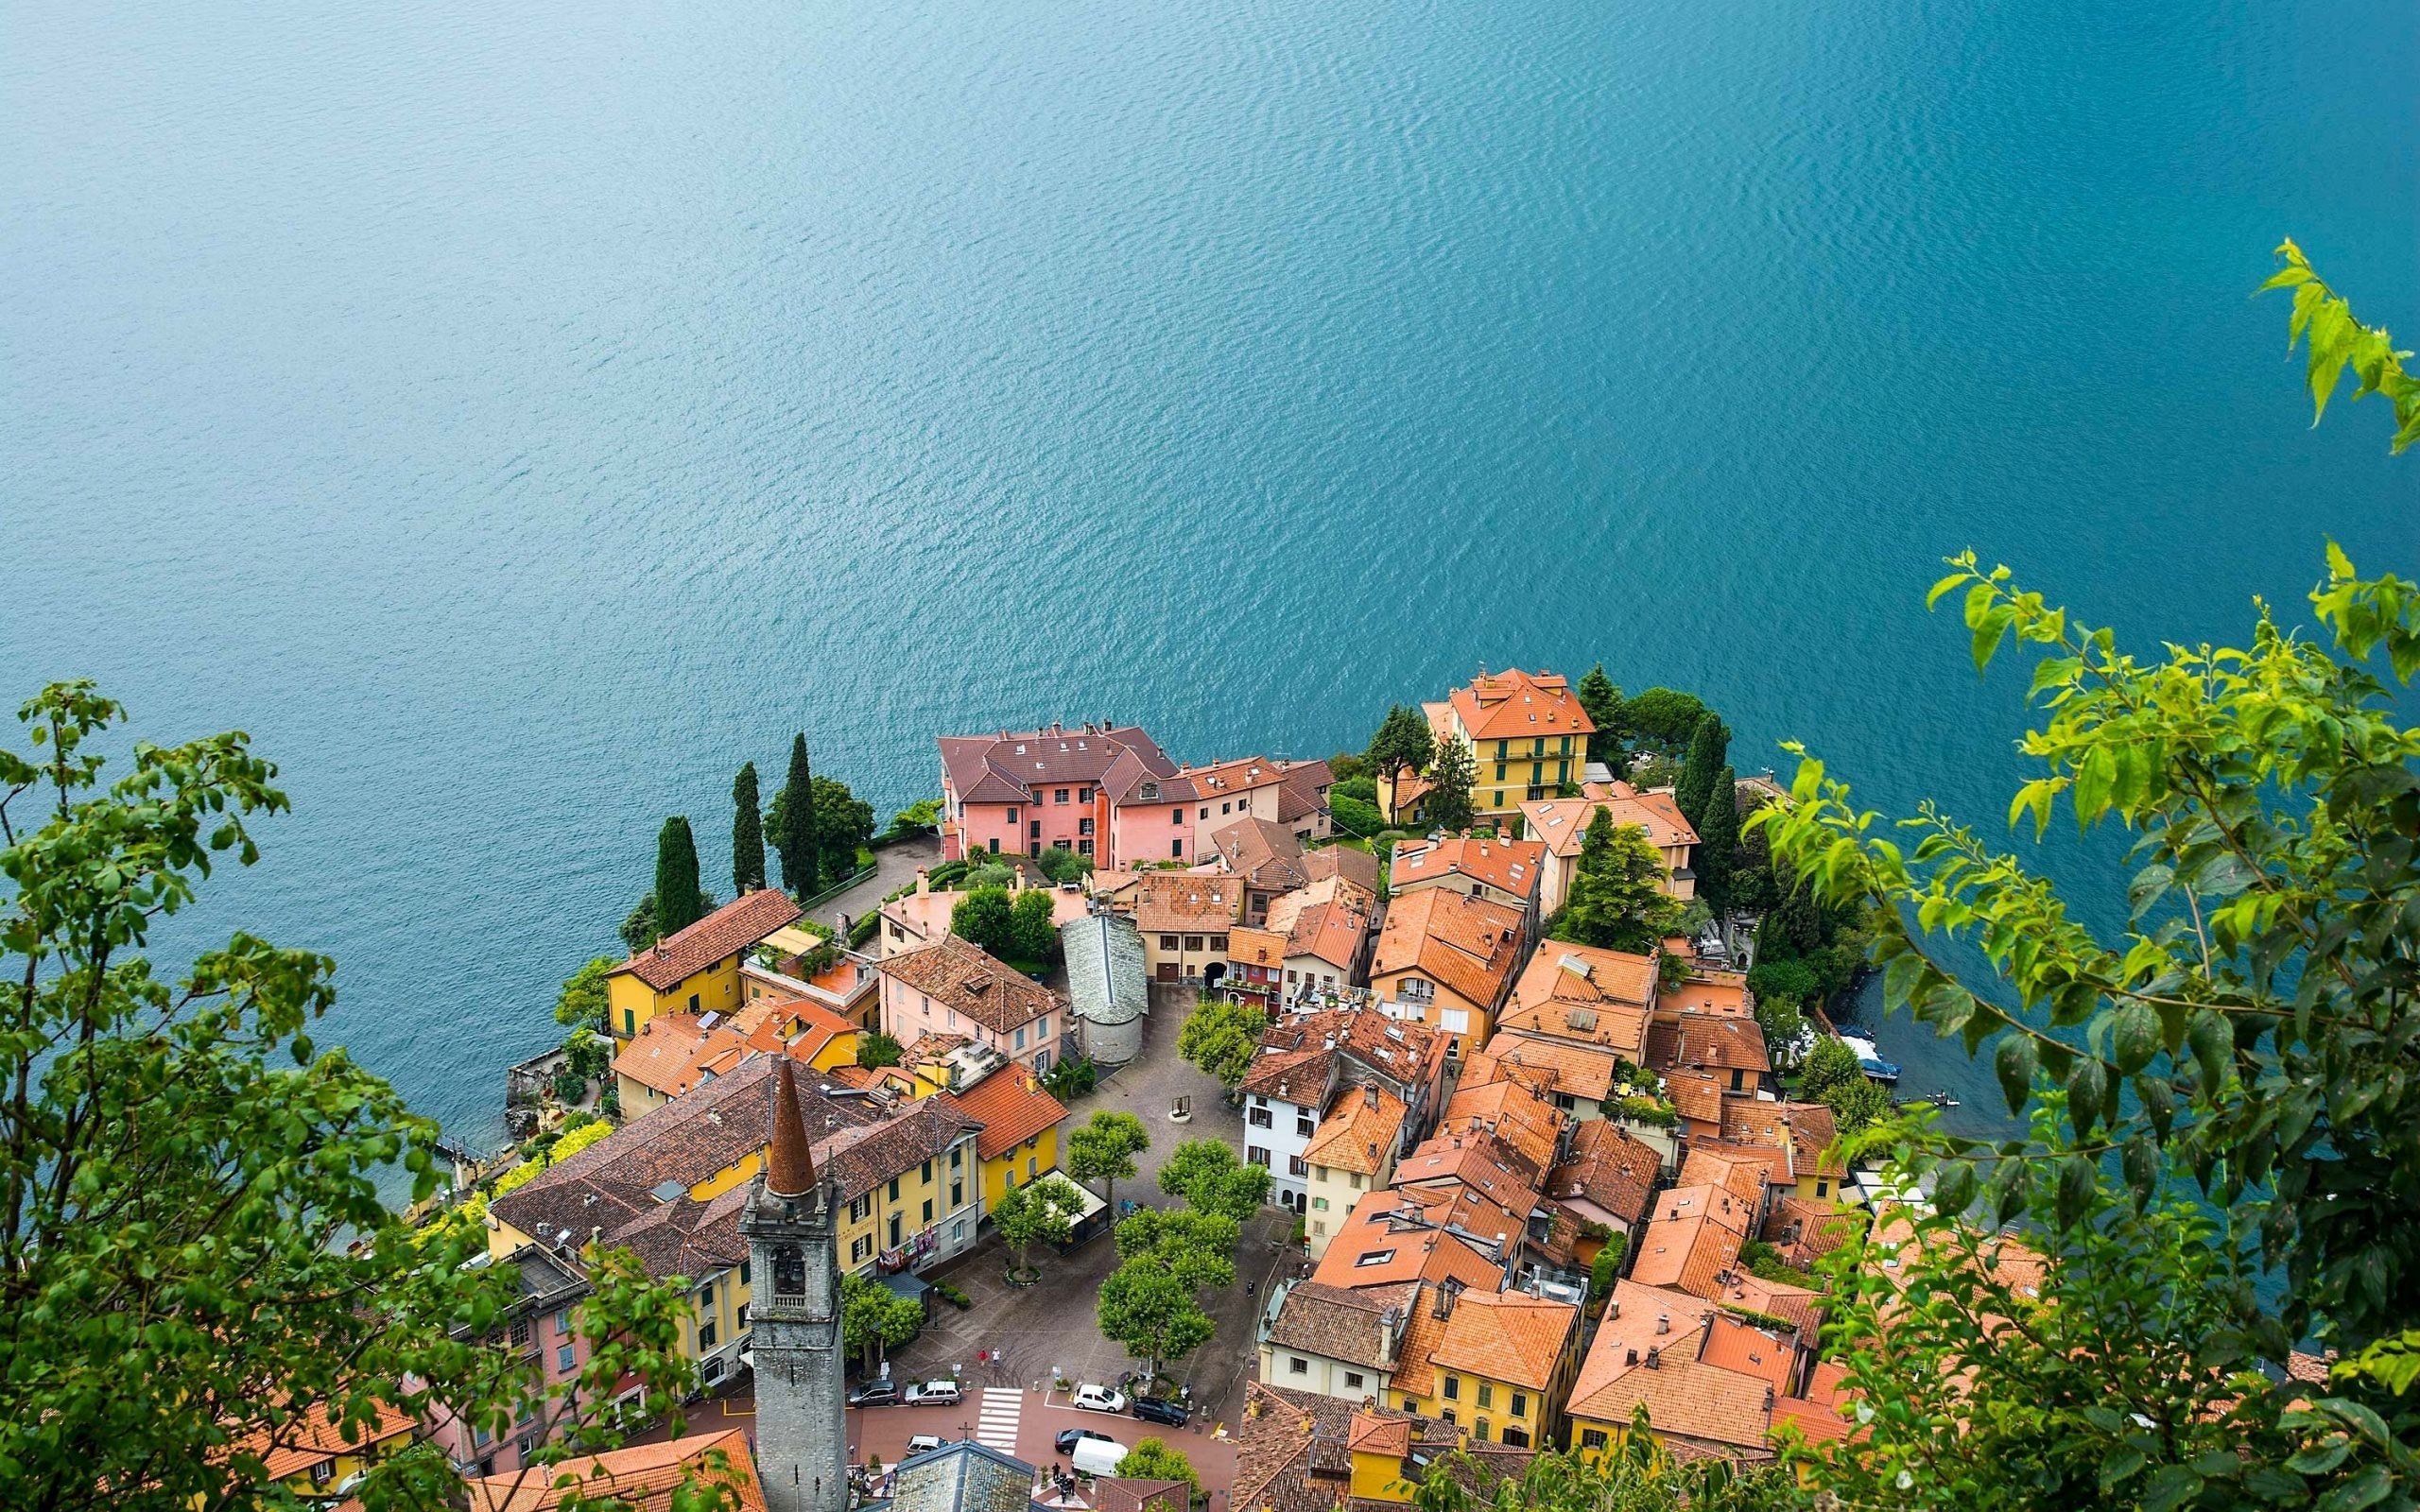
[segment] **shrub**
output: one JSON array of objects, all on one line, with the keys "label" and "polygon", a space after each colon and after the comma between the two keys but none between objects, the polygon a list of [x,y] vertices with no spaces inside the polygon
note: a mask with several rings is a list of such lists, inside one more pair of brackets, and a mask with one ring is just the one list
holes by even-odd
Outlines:
[{"label": "shrub", "polygon": [[551,1091],[558,1101],[567,1104],[578,1103],[585,1094],[589,1086],[588,1079],[567,1067],[556,1074],[551,1083]]}]

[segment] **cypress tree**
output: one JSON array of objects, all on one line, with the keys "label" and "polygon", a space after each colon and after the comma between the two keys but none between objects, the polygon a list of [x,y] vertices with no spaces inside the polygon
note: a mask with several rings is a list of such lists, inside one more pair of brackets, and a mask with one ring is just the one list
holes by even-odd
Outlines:
[{"label": "cypress tree", "polygon": [[1618,772],[1621,761],[1623,705],[1622,691],[1607,677],[1600,662],[1580,679],[1576,689],[1577,698],[1596,728],[1587,740],[1586,760],[1605,763]]},{"label": "cypress tree", "polygon": [[740,768],[734,782],[733,799],[735,804],[733,873],[735,897],[766,887],[765,843],[759,808],[760,797],[757,773],[751,761]]},{"label": "cypress tree", "polygon": [[1719,912],[1729,904],[1731,877],[1738,849],[1739,830],[1735,771],[1727,765],[1722,768],[1705,803],[1703,818],[1696,825],[1701,838],[1694,859],[1698,894]]},{"label": "cypress tree", "polygon": [[817,874],[812,782],[806,743],[802,732],[795,734],[786,778],[777,806],[779,822],[773,842],[781,862],[784,885],[793,895],[804,899],[816,891]]},{"label": "cypress tree", "polygon": [[668,817],[660,833],[655,885],[655,921],[657,937],[668,936],[695,921],[702,915],[698,857],[690,826],[684,816]]},{"label": "cypress tree", "polygon": [[1703,837],[1705,806],[1726,757],[1728,732],[1718,715],[1708,713],[1701,716],[1691,735],[1683,769],[1675,786],[1674,799],[1683,814]]}]

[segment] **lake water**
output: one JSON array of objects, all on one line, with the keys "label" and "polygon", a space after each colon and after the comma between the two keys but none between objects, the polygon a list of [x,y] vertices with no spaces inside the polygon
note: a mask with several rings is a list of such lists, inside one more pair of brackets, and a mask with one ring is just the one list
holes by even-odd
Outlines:
[{"label": "lake water", "polygon": [[[936,789],[936,731],[1108,716],[1143,722],[1180,755],[1319,754],[1361,741],[1384,706],[1510,663],[1695,687],[1728,715],[1746,769],[1803,736],[1879,804],[1934,794],[1995,829],[2012,783],[2020,674],[1977,683],[1957,626],[1920,608],[1941,555],[1969,543],[2134,637],[2239,634],[2254,592],[2298,611],[2332,533],[2366,566],[2420,570],[2414,461],[2391,462],[2376,401],[2310,431],[2277,300],[2246,301],[2292,233],[2370,319],[2420,335],[2415,20],[2402,0],[2237,3],[1200,0],[721,0],[0,2],[0,694],[12,705],[49,678],[96,676],[155,740],[240,725],[282,764],[297,810],[169,952],[239,924],[341,960],[337,1036],[460,1135],[494,1138],[503,1066],[550,1042],[552,991],[646,889],[661,816],[690,814],[724,892],[730,773],[750,757],[773,779],[793,729],[884,812]],[[1988,1086],[1897,1025],[1883,1033],[1915,1085]],[[2059,844],[2047,859],[2099,883],[2107,858]]]}]

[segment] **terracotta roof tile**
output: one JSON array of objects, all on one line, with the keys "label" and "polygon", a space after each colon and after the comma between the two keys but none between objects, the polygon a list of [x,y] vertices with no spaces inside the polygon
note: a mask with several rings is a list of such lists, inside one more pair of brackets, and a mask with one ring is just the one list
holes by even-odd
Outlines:
[{"label": "terracotta roof tile", "polygon": [[1337,1063],[1333,1051],[1315,1048],[1292,1051],[1265,1049],[1253,1059],[1238,1087],[1239,1093],[1290,1103],[1301,1107],[1316,1108],[1325,1105]]},{"label": "terracotta roof tile", "polygon": [[1461,1085],[1446,1104],[1437,1130],[1438,1135],[1487,1131],[1505,1141],[1534,1168],[1542,1172],[1552,1167],[1564,1120],[1552,1104],[1522,1082],[1510,1078],[1484,1085]]},{"label": "terracotta roof tile", "polygon": [[1758,1077],[1772,1071],[1771,1061],[1761,1027],[1752,1019],[1684,1011],[1675,1020],[1659,1021],[1650,1036],[1648,1051],[1651,1065],[1659,1072],[1668,1069],[1741,1070]]},{"label": "terracotta roof tile", "polygon": [[[567,1460],[550,1469],[471,1479],[467,1484],[471,1512],[549,1512],[574,1493],[592,1498],[625,1500],[636,1512],[666,1512],[678,1486],[693,1467],[701,1469],[708,1452],[720,1452],[726,1463],[719,1481],[741,1512],[764,1512],[766,1503],[755,1474],[753,1455],[744,1431],[732,1429]],[[578,1484],[559,1486],[553,1483],[568,1474]]]},{"label": "terracotta roof tile", "polygon": [[1341,1089],[1311,1138],[1304,1158],[1312,1164],[1374,1176],[1397,1148],[1409,1108],[1401,1099],[1383,1088],[1371,1085]]},{"label": "terracotta roof tile", "polygon": [[994,1159],[1064,1120],[1068,1110],[1054,1097],[1015,1068],[994,1073],[961,1092],[939,1094],[970,1119],[983,1125],[977,1139],[977,1156],[986,1160]]},{"label": "terracotta roof tile", "polygon": [[1392,1311],[1400,1331],[1419,1287],[1415,1280],[1350,1289],[1312,1280],[1297,1283],[1287,1292],[1269,1332],[1270,1343],[1340,1361],[1381,1369],[1392,1342],[1388,1336],[1387,1314]]},{"label": "terracotta roof tile", "polygon": [[1602,788],[1591,783],[1582,798],[1535,800],[1521,804],[1526,832],[1557,857],[1577,856],[1597,808],[1605,808],[1616,825],[1642,829],[1651,846],[1662,850],[1697,844],[1700,838],[1668,792],[1641,792],[1626,782],[1617,782]]},{"label": "terracotta roof tile", "polygon": [[1303,850],[1289,829],[1274,820],[1246,816],[1214,831],[1210,840],[1230,869],[1253,887],[1285,892],[1304,886],[1311,880],[1303,864]]},{"label": "terracotta roof tile", "polygon": [[1516,909],[1443,889],[1427,888],[1393,900],[1387,912],[1371,970],[1373,978],[1418,970],[1468,1002],[1491,1009],[1506,992],[1519,956],[1522,916]]},{"label": "terracotta roof tile", "polygon": [[1389,873],[1391,888],[1399,896],[1425,885],[1449,883],[1456,878],[1477,881],[1521,898],[1535,898],[1546,850],[1539,842],[1509,840],[1492,836],[1449,837],[1442,840],[1409,839],[1395,843]]},{"label": "terracotta roof tile", "polygon": [[1065,1005],[1057,995],[958,936],[947,935],[933,944],[891,956],[879,962],[878,971],[971,1019],[996,1034],[1005,1034]]},{"label": "terracotta roof tile", "polygon": [[1845,1175],[1845,1166],[1830,1149],[1837,1140],[1837,1124],[1831,1109],[1824,1105],[1728,1098],[1722,1110],[1722,1139],[1727,1143],[1772,1145],[1786,1143],[1791,1147],[1797,1172],[1835,1177]]},{"label": "terracotta roof tile", "polygon": [[1633,1277],[1642,1284],[1670,1288],[1711,1298],[1721,1288],[1721,1278],[1734,1268],[1742,1241],[1741,1234],[1701,1212],[1651,1222],[1637,1232],[1633,1243]]},{"label": "terracotta roof tile", "polygon": [[1601,1119],[1581,1123],[1574,1131],[1568,1156],[1551,1171],[1546,1195],[1560,1201],[1583,1200],[1622,1223],[1634,1226],[1642,1221],[1650,1206],[1662,1163],[1657,1152],[1616,1125]]},{"label": "terracotta roof tile", "polygon": [[1349,846],[1332,845],[1311,850],[1304,858],[1305,870],[1313,884],[1333,876],[1346,882],[1374,897],[1377,892],[1380,873],[1378,859],[1369,852]]},{"label": "terracotta roof tile", "polygon": [[1446,1369],[1474,1372],[1543,1392],[1554,1377],[1559,1363],[1579,1326],[1580,1309],[1575,1304],[1540,1298],[1516,1291],[1488,1293],[1472,1291],[1461,1294],[1454,1301],[1430,1359]]},{"label": "terracotta roof tile", "polygon": [[1510,668],[1502,673],[1478,675],[1471,684],[1453,690],[1447,701],[1472,740],[1526,739],[1543,735],[1551,741],[1563,735],[1585,736],[1596,728],[1564,677],[1542,670],[1533,674]]},{"label": "terracotta roof tile", "polygon": [[776,889],[760,889],[728,903],[614,967],[613,975],[631,971],[656,991],[668,990],[685,978],[741,953],[803,915],[789,896]]},{"label": "terracotta roof tile", "polygon": [[1500,1031],[1491,1036],[1484,1052],[1499,1074],[1512,1067],[1527,1068],[1533,1075],[1523,1078],[1553,1093],[1599,1104],[1610,1095],[1622,1057],[1612,1049],[1509,1031]]},{"label": "terracotta roof tile", "polygon": [[1575,1416],[1617,1425],[1627,1424],[1640,1404],[1648,1408],[1651,1426],[1659,1438],[1679,1437],[1727,1449],[1749,1458],[1771,1457],[1768,1438],[1776,1393],[1769,1382],[1702,1360],[1710,1325],[1699,1320],[1685,1327],[1677,1315],[1670,1319],[1670,1332],[1657,1333],[1646,1319],[1634,1319],[1626,1308],[1622,1319],[1599,1326],[1567,1408]]},{"label": "terracotta roof tile", "polygon": [[1710,1073],[1672,1069],[1661,1072],[1667,1096],[1683,1120],[1720,1128],[1727,1104],[1732,1101],[1723,1092],[1723,1080]]}]

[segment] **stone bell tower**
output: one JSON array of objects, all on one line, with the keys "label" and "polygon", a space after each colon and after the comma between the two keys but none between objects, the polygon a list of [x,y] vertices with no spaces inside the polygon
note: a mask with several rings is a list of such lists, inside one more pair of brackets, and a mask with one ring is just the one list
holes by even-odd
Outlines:
[{"label": "stone bell tower", "polygon": [[849,1503],[840,1285],[836,1235],[838,1191],[815,1172],[789,1057],[781,1056],[775,1072],[770,1137],[764,1172],[756,1178],[739,1229],[750,1245],[752,1282],[749,1317],[756,1390],[756,1460],[769,1512],[846,1512]]}]

